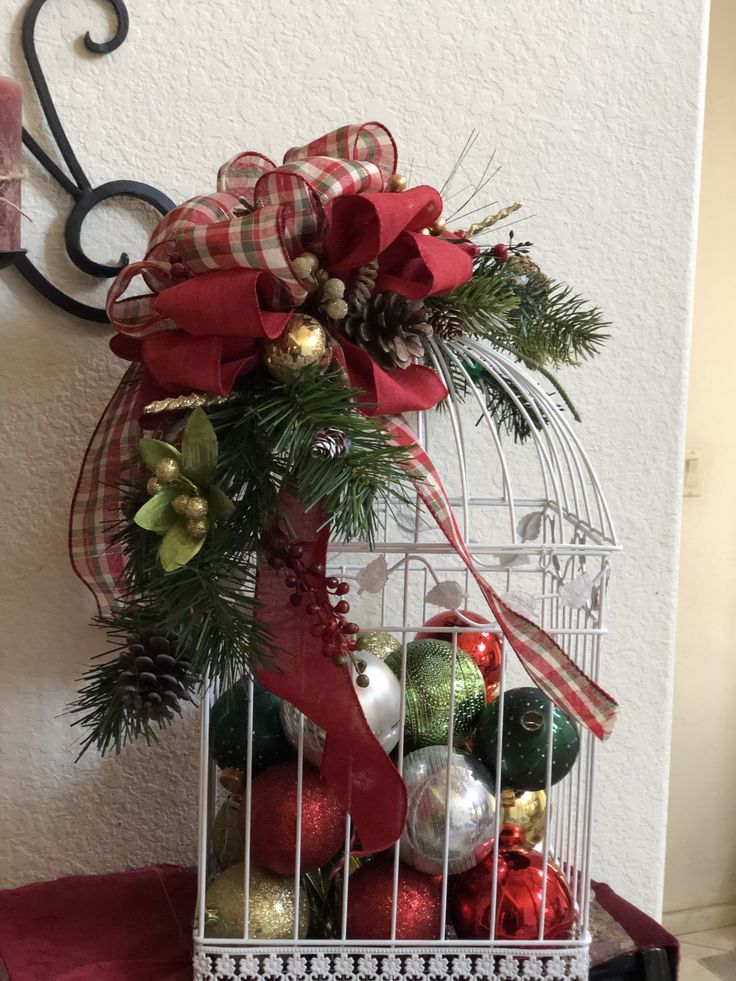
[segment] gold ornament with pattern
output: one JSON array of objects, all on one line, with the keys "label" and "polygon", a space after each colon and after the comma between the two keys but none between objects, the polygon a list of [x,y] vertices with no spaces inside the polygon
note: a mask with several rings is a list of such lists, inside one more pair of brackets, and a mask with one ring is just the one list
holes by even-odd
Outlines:
[{"label": "gold ornament with pattern", "polygon": [[315,318],[301,314],[294,314],[281,337],[267,345],[264,359],[269,372],[279,381],[286,383],[292,381],[305,369],[316,365],[325,369],[331,360],[331,351],[328,346],[327,335],[323,326]]}]

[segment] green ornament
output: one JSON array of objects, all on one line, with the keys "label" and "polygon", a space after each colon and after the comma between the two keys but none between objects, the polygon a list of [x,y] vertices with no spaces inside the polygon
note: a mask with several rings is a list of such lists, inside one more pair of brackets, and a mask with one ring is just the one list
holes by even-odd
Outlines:
[{"label": "green ornament", "polygon": [[[247,761],[248,686],[240,682],[222,694],[213,705],[210,715],[210,750],[219,768],[231,767],[246,770]],[[270,765],[293,758],[294,752],[283,731],[280,719],[280,709],[281,699],[256,683],[254,689],[252,759],[254,774]]]},{"label": "green ornament", "polygon": [[357,638],[357,650],[367,651],[373,654],[381,660],[386,660],[389,654],[401,651],[401,644],[399,640],[387,631],[367,631],[359,634]]},{"label": "green ornament", "polygon": [[[511,789],[518,793],[541,790],[546,786],[549,709],[552,703],[544,693],[535,687],[521,687],[507,691],[504,698],[501,785],[503,789]],[[555,784],[565,777],[576,761],[580,746],[579,732],[573,720],[556,706],[552,706],[552,752],[551,783]],[[475,751],[495,775],[498,737],[498,699],[485,707],[481,715],[474,743]]]},{"label": "green ornament", "polygon": [[239,797],[229,795],[222,803],[215,817],[211,832],[211,845],[220,870],[221,871],[244,860],[244,844],[241,823],[241,801]]},{"label": "green ornament", "polygon": [[[440,745],[447,742],[449,730],[453,645],[445,641],[428,639],[415,641],[407,644],[405,745],[408,751],[431,745]],[[472,735],[476,721],[485,703],[485,684],[480,670],[468,654],[458,649],[455,653],[454,745],[463,746]],[[401,678],[401,650],[388,654],[385,663]]]}]

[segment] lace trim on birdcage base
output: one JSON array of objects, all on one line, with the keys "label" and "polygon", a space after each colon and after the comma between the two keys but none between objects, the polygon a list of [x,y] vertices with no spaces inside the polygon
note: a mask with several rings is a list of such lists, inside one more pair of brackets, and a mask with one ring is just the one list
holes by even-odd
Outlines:
[{"label": "lace trim on birdcage base", "polygon": [[383,948],[301,948],[297,947],[240,949],[196,944],[194,961],[194,981],[225,981],[244,978],[267,981],[441,981],[445,979],[476,981],[582,981],[588,977],[589,963],[587,946],[568,949],[536,948],[517,949],[505,948],[462,948],[455,953],[438,949],[406,947],[390,950]]}]

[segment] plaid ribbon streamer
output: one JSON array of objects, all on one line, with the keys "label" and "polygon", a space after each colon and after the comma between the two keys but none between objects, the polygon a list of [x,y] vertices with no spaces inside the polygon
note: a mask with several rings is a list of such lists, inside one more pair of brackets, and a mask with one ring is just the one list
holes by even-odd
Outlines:
[{"label": "plaid ribbon streamer", "polygon": [[124,568],[124,559],[121,548],[112,542],[120,517],[120,483],[122,470],[136,460],[141,432],[138,420],[138,401],[141,370],[139,365],[132,365],[126,372],[100,418],[84,456],[71,506],[68,536],[69,555],[74,571],[95,597],[99,611],[112,606],[116,599],[116,585]]},{"label": "plaid ribbon streamer", "polygon": [[[277,167],[266,156],[251,152],[239,154],[219,170],[217,194],[192,198],[166,215],[153,232],[145,260],[126,267],[115,280],[106,301],[108,318],[121,333],[140,338],[174,327],[156,311],[156,294],[176,284],[171,267],[181,263],[194,275],[222,269],[254,269],[271,274],[262,285],[266,306],[274,311],[303,304],[307,294],[292,268],[292,258],[319,239],[324,227],[324,209],[331,200],[341,196],[382,190],[385,178],[395,171],[397,149],[389,132],[378,122],[341,128],[285,155],[284,164]],[[125,292],[139,275],[152,292],[123,299]],[[252,212],[241,217],[243,207]]]},{"label": "plaid ribbon streamer", "polygon": [[475,580],[504,634],[535,684],[547,694],[555,704],[604,741],[613,731],[618,704],[571,660],[551,636],[540,627],[508,606],[482,576],[476,567],[461,532],[436,469],[409,426],[400,417],[385,417],[386,427],[393,443],[411,449],[411,457],[404,467],[415,484],[416,490],[449,543],[455,550]]}]

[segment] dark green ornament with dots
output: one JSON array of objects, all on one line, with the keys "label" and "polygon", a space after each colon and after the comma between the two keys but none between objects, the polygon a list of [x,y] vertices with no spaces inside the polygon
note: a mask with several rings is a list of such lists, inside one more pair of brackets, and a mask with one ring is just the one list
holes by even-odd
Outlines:
[{"label": "dark green ornament with dots", "polygon": [[[501,772],[501,785],[503,789],[512,789],[518,793],[545,789],[546,783],[550,699],[536,687],[520,687],[505,692],[503,718],[503,742]],[[569,773],[579,755],[580,741],[577,726],[567,714],[553,705],[552,714],[552,755],[551,784],[557,783]],[[497,756],[499,704],[498,699],[485,707],[481,714],[474,742],[474,751],[486,764],[495,776]]]},{"label": "dark green ornament with dots", "polygon": [[[247,760],[248,685],[240,682],[226,691],[215,701],[210,713],[210,751],[219,768],[232,767],[245,771]],[[258,684],[254,684],[252,762],[254,775],[272,764],[293,758],[295,754],[282,729],[279,712],[281,699]]]},{"label": "dark green ornament with dots", "polygon": [[[456,746],[463,747],[472,735],[480,713],[485,703],[485,683],[479,668],[468,654],[461,650],[454,651],[452,644],[445,641],[425,639],[410,642],[407,646],[405,746],[409,750],[448,743],[453,653],[456,659],[454,685],[454,718],[453,741]],[[386,657],[385,662],[400,680],[401,674],[402,651],[395,651]]]}]

